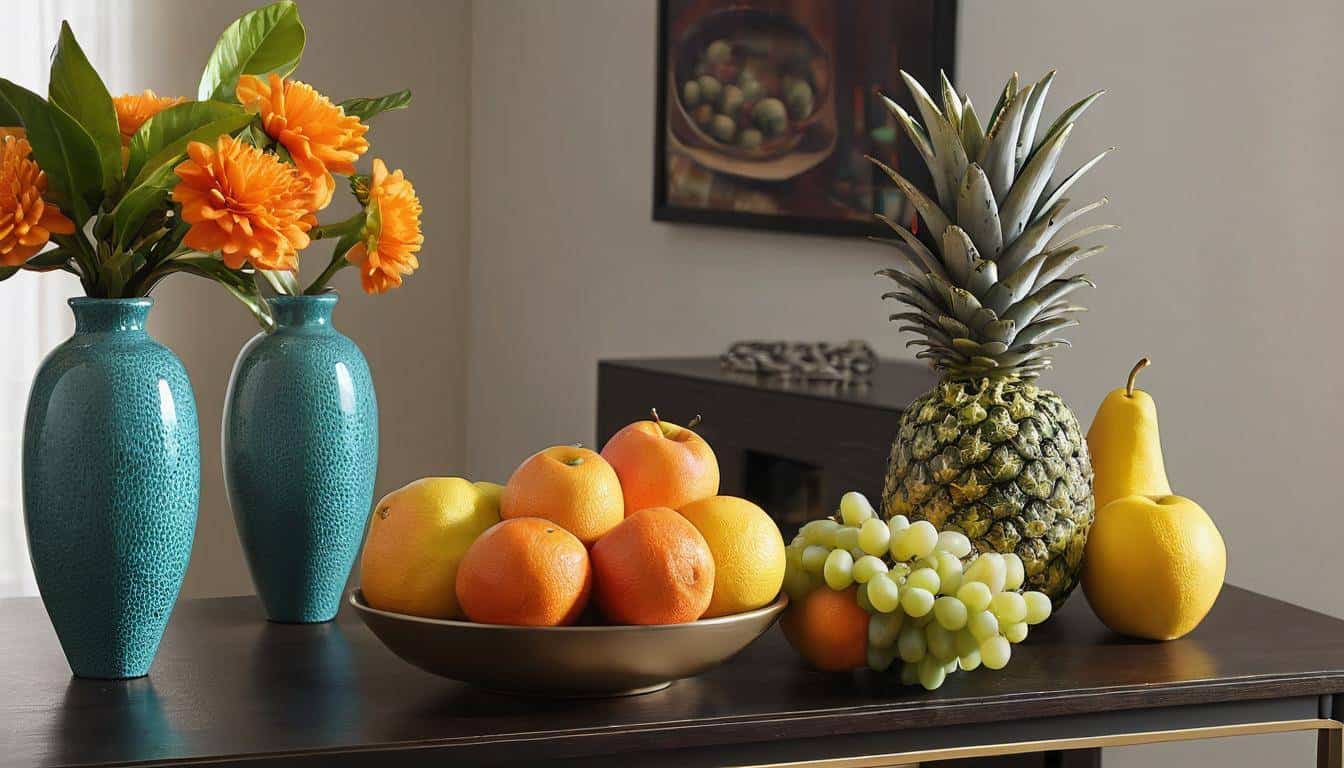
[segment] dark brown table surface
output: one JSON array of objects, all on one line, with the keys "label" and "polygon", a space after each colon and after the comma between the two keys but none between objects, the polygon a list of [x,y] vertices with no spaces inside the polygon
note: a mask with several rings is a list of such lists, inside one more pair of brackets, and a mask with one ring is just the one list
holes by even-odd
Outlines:
[{"label": "dark brown table surface", "polygon": [[149,677],[124,683],[72,679],[39,600],[0,599],[0,766],[119,764],[189,764],[404,765],[576,759],[582,764],[692,765],[712,749],[717,761],[757,762],[756,757],[800,759],[859,750],[895,751],[1005,737],[1030,738],[1131,729],[1335,716],[1332,695],[1344,691],[1344,621],[1229,586],[1209,617],[1191,637],[1163,644],[1116,637],[1097,622],[1080,594],[1017,649],[1007,669],[956,674],[936,693],[897,686],[892,679],[863,672],[835,675],[806,670],[774,629],[724,667],[653,694],[622,699],[553,701],[490,694],[416,670],[384,649],[347,606],[332,625],[268,625],[255,598],[192,599],[178,604]]}]

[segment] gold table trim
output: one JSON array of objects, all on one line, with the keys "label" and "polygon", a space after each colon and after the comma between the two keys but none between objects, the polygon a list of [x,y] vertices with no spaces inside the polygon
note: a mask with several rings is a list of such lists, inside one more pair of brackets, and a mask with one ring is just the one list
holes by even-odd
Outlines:
[{"label": "gold table trim", "polygon": [[1212,726],[1069,738],[1000,743],[961,747],[952,747],[873,755],[738,766],[733,768],[888,768],[927,761],[990,757],[1017,754],[1141,745],[1237,736],[1309,731],[1317,731],[1320,757],[1317,764],[1323,768],[1339,768],[1338,746],[1344,725],[1335,720],[1316,718],[1294,720]]}]

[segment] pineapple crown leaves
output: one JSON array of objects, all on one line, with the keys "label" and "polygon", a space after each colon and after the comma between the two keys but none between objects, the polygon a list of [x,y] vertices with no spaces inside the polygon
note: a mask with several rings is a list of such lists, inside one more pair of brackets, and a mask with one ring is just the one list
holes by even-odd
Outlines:
[{"label": "pineapple crown leaves", "polygon": [[917,107],[918,120],[885,95],[883,103],[905,132],[927,165],[934,187],[928,193],[876,158],[869,157],[909,200],[927,228],[932,248],[907,228],[881,214],[876,214],[898,237],[874,239],[898,249],[905,269],[884,269],[876,273],[894,280],[900,288],[882,295],[906,305],[911,310],[890,315],[900,329],[920,336],[906,344],[922,348],[915,354],[956,379],[1034,378],[1052,365],[1050,351],[1070,343],[1049,336],[1079,323],[1072,316],[1083,309],[1068,302],[1070,293],[1093,284],[1087,276],[1066,274],[1078,262],[1104,251],[1105,245],[1083,246],[1078,241],[1117,226],[1103,223],[1064,234],[1065,227],[1107,203],[1105,198],[1072,210],[1065,193],[1113,148],[1098,153],[1060,181],[1052,178],[1075,121],[1105,92],[1100,90],[1067,107],[1044,131],[1038,130],[1046,96],[1056,75],[1053,70],[1034,83],[1022,85],[1014,72],[984,123],[969,99],[958,94],[945,74],[940,73],[938,102],[908,73],[900,73]]}]

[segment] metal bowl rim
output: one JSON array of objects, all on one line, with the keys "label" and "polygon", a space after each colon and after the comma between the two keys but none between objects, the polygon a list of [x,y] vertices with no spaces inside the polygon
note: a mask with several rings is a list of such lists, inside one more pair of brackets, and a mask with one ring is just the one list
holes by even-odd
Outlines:
[{"label": "metal bowl rim", "polygon": [[781,591],[774,601],[758,609],[729,615],[675,624],[645,625],[530,626],[493,624],[415,616],[373,608],[366,603],[359,588],[350,591],[348,601],[356,610],[400,621],[406,621],[454,629],[516,632],[525,631],[560,634],[571,633],[639,632],[676,630],[733,624],[772,616],[782,612],[789,602],[788,594]]}]

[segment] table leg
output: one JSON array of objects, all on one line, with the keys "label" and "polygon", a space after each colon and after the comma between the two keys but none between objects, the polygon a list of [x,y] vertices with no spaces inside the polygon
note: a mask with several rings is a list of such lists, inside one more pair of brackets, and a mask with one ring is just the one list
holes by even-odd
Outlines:
[{"label": "table leg", "polygon": [[1344,768],[1342,741],[1344,737],[1344,732],[1337,728],[1318,730],[1317,759],[1317,768]]}]

